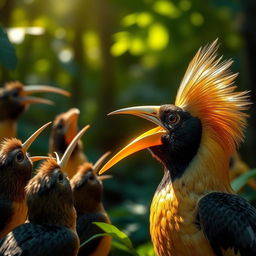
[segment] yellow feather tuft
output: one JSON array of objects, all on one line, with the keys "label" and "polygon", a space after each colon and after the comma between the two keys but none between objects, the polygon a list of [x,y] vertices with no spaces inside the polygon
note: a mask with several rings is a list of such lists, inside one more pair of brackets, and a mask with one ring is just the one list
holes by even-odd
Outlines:
[{"label": "yellow feather tuft", "polygon": [[212,44],[199,49],[192,61],[190,63],[182,81],[176,97],[175,105],[184,109],[201,120],[203,128],[203,132],[209,132],[214,139],[218,141],[221,146],[231,154],[232,154],[239,143],[243,140],[246,123],[247,114],[243,112],[250,106],[248,91],[240,92],[235,92],[236,86],[234,86],[234,81],[238,74],[232,74],[229,68],[232,64],[232,60],[221,61],[222,57],[217,57],[217,48],[218,50],[217,39]]}]

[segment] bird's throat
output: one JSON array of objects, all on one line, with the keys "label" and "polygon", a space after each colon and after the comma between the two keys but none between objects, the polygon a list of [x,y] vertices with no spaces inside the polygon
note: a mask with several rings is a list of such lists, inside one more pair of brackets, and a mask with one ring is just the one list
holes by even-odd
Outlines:
[{"label": "bird's throat", "polygon": [[17,130],[17,126],[16,122],[15,122],[12,120],[5,120],[0,122],[0,140],[4,138],[12,138],[16,137]]}]

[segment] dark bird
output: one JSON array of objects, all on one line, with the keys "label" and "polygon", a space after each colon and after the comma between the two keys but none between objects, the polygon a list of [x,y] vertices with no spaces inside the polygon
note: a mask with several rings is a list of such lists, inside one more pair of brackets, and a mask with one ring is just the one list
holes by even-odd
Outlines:
[{"label": "dark bird", "polygon": [[27,151],[33,142],[37,137],[51,122],[49,122],[40,128],[22,144],[22,142],[15,138],[9,139],[5,139],[2,143],[0,147],[0,238],[7,234],[14,228],[20,225],[25,222],[27,215],[27,206],[25,198],[25,187],[31,177],[32,171],[32,162],[38,160],[45,158],[43,157],[29,157]]},{"label": "dark bird", "polygon": [[200,49],[190,63],[177,93],[175,105],[147,106],[127,108],[115,111],[111,114],[132,114],[146,119],[155,123],[157,127],[139,136],[113,157],[99,172],[102,173],[125,157],[139,150],[149,148],[154,157],[164,165],[164,176],[156,191],[151,205],[150,216],[150,232],[156,254],[160,256],[214,256],[234,255],[249,256],[256,255],[256,210],[244,199],[234,194],[230,186],[229,175],[229,158],[234,154],[239,143],[243,140],[247,114],[245,112],[249,107],[248,92],[236,92],[234,81],[237,75],[231,73],[230,68],[232,61],[222,61],[217,55],[217,40],[210,45]]},{"label": "dark bird", "polygon": [[[53,123],[52,130],[49,142],[49,152],[52,153],[57,152],[58,155],[61,156],[63,155],[66,149],[74,137],[76,136],[78,128],[78,119],[80,112],[77,108],[72,108],[66,112],[62,113],[56,117]],[[79,140],[76,147],[72,153],[66,166],[63,170],[68,176],[71,179],[76,172],[79,165],[83,164],[83,163],[87,162],[87,158],[83,152],[83,144],[81,140]]]},{"label": "dark bird", "polygon": [[14,82],[10,82],[5,84],[3,88],[0,88],[0,140],[3,138],[12,138],[16,137],[17,124],[16,122],[20,115],[27,109],[30,104],[37,103],[48,104],[52,105],[53,103],[52,101],[42,98],[29,96],[35,93],[49,92],[61,94],[66,96],[70,96],[68,92],[62,89],[54,87],[42,85],[35,85],[25,86],[21,83],[17,81]]},{"label": "dark bird", "polygon": [[79,132],[67,149],[61,160],[57,155],[57,160],[53,159],[46,160],[40,167],[36,175],[31,179],[26,187],[26,197],[28,208],[28,223],[21,225],[13,230],[0,240],[0,256],[55,256],[59,255],[64,256],[76,256],[79,248],[79,239],[76,230],[76,212],[74,206],[72,191],[68,180],[62,171],[62,167],[66,165],[68,159],[78,140],[90,126],[86,126]]},{"label": "dark bird", "polygon": [[[101,233],[105,233],[99,228],[92,222],[101,222],[110,223],[110,220],[105,210],[102,202],[103,192],[103,187],[102,180],[109,178],[111,177],[107,175],[98,176],[97,173],[100,167],[110,152],[106,152],[93,166],[91,163],[84,163],[79,167],[77,172],[70,181],[73,193],[74,198],[74,202],[75,208],[77,212],[77,232],[80,239],[81,245],[91,237],[94,235]],[[95,239],[80,248],[78,255],[81,256],[104,256],[108,255],[111,248],[111,236],[104,236]]]}]

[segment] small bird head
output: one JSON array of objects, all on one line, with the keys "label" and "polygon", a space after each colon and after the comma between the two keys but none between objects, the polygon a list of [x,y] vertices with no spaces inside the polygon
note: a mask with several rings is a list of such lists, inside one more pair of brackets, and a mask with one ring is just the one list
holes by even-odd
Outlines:
[{"label": "small bird head", "polygon": [[54,87],[41,85],[35,85],[25,86],[21,83],[17,81],[13,81],[15,82],[10,82],[5,84],[3,88],[0,88],[0,109],[6,110],[0,112],[0,120],[6,120],[8,119],[13,120],[17,119],[28,106],[29,105],[35,103],[48,104],[53,105],[53,102],[49,100],[42,98],[29,96],[34,93],[51,92],[61,94],[66,96],[70,96],[68,92],[62,89]]},{"label": "small bird head", "polygon": [[228,61],[221,62],[221,58],[217,58],[217,40],[210,45],[199,50],[191,62],[182,81],[176,97],[175,105],[171,105],[132,107],[115,111],[109,114],[132,114],[143,118],[155,123],[157,127],[143,134],[135,139],[118,153],[101,169],[100,173],[102,173],[119,161],[125,157],[144,148],[148,148],[152,151],[154,156],[160,160],[172,173],[175,177],[181,176],[194,157],[198,154],[198,161],[209,156],[225,159],[225,164],[228,168],[228,162],[231,156],[242,139],[247,116],[244,112],[248,107],[249,103],[247,92],[235,92],[236,87],[233,85],[236,74],[233,74],[228,70],[232,62]]},{"label": "small bird head", "polygon": [[51,158],[42,163],[38,170],[36,175],[31,179],[26,187],[26,194],[28,206],[29,221],[34,223],[64,226],[74,229],[76,216],[73,204],[73,197],[69,181],[62,171],[66,164],[77,142],[89,127],[88,125],[82,129],[72,141],[60,160],[56,153],[57,159]]},{"label": "small bird head", "polygon": [[[55,120],[54,120],[51,134],[50,143],[50,151],[52,152],[56,152],[61,155],[63,154],[70,143],[76,135],[78,130],[78,124],[77,126],[78,118],[80,113],[79,109],[75,108],[72,108],[66,112],[56,116]],[[78,147],[81,147],[81,141],[79,141]]]},{"label": "small bird head", "polygon": [[33,142],[39,135],[51,122],[49,122],[41,127],[34,133],[23,143],[19,140],[15,138],[9,139],[4,140],[1,145],[0,148],[0,191],[5,192],[2,194],[13,195],[13,194],[18,195],[16,189],[24,189],[24,187],[28,181],[31,177],[32,169],[32,162],[40,160],[46,158],[41,156],[33,157],[29,157],[27,152],[29,148]]},{"label": "small bird head", "polygon": [[96,210],[98,205],[102,200],[103,186],[102,181],[111,177],[110,175],[106,175],[98,176],[97,173],[100,167],[107,157],[109,156],[110,152],[106,152],[94,165],[90,163],[85,163],[81,165],[78,169],[77,173],[73,176],[70,182],[73,192],[74,197],[75,205],[78,215],[82,213],[88,212],[92,212]]}]

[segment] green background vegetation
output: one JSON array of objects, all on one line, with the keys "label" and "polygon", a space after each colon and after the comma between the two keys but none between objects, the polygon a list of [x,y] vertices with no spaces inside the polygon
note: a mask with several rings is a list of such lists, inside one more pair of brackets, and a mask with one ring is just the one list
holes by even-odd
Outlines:
[{"label": "green background vegetation", "polygon": [[[223,0],[214,1],[184,0],[141,0],[135,1],[115,0],[0,0],[0,22],[16,50],[17,64],[10,45],[8,59],[3,53],[1,44],[1,62],[0,73],[1,83],[11,80],[18,80],[26,84],[48,84],[64,88],[73,93],[69,99],[55,94],[46,96],[56,102],[54,107],[34,105],[19,119],[18,132],[19,137],[24,139],[43,123],[54,119],[55,115],[76,106],[81,110],[80,125],[91,124],[91,128],[84,137],[84,150],[92,163],[106,151],[110,150],[114,153],[134,137],[153,126],[147,122],[134,117],[120,116],[106,117],[108,112],[122,107],[138,105],[156,105],[174,102],[177,89],[189,62],[199,47],[219,38],[220,46],[219,53],[226,59],[231,57],[234,61],[232,71],[241,73],[236,81],[240,90],[251,90],[252,101],[256,102],[255,81],[256,42],[255,1]],[[105,205],[114,225],[120,228],[128,234],[136,247],[146,244],[140,249],[143,255],[153,255],[146,246],[150,240],[148,228],[149,224],[148,219],[150,202],[156,188],[162,178],[162,168],[145,150],[124,160],[112,168],[113,179],[105,181]],[[241,151],[242,156],[251,167],[256,167],[255,147],[256,135],[256,113],[254,104],[251,108],[247,137]],[[33,146],[32,153],[47,154],[48,142],[47,133],[44,133]],[[244,196],[251,199],[255,197],[255,191],[244,189]],[[125,255],[116,251],[112,255]]]}]

